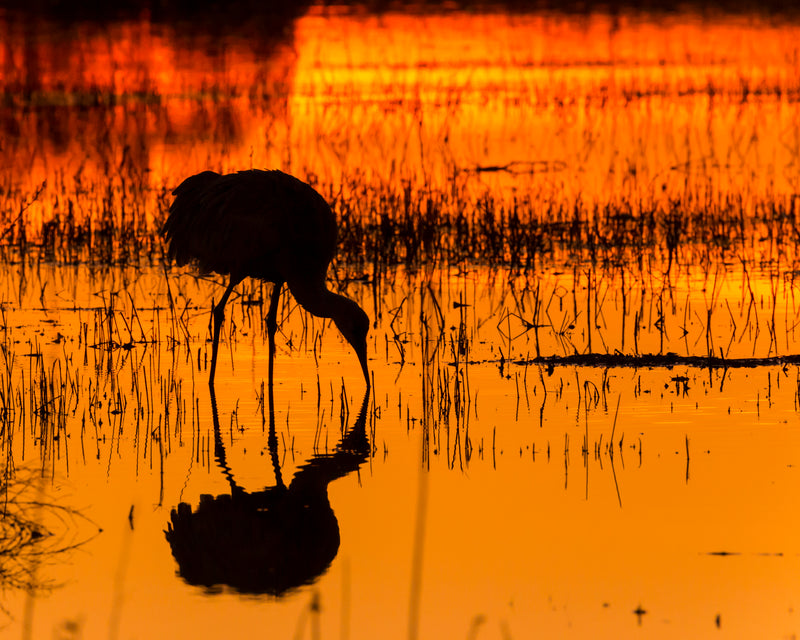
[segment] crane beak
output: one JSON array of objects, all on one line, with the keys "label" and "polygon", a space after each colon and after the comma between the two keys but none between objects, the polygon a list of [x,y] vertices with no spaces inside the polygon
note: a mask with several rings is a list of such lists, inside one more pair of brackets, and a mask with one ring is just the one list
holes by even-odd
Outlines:
[{"label": "crane beak", "polygon": [[354,345],[355,350],[360,362],[367,387],[367,392],[371,386],[370,378],[370,374],[367,361],[367,352],[366,339],[362,344]]}]

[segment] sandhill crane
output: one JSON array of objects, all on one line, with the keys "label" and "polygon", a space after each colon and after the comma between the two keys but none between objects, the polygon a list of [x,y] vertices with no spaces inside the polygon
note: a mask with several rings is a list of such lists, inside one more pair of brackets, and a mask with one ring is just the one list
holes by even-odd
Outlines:
[{"label": "sandhill crane", "polygon": [[369,318],[357,303],[327,289],[326,272],[335,252],[337,231],[334,214],[324,198],[309,185],[281,171],[248,170],[225,175],[207,171],[188,177],[173,191],[174,199],[162,231],[169,243],[168,255],[180,265],[195,262],[202,273],[214,272],[229,276],[229,283],[220,300],[213,308],[214,330],[209,384],[213,386],[220,330],[224,317],[225,306],[233,290],[246,276],[274,282],[267,318],[269,345],[268,379],[272,384],[278,304],[284,282],[299,304],[313,315],[332,319],[358,356],[367,385],[370,386],[366,341],[369,325]]}]

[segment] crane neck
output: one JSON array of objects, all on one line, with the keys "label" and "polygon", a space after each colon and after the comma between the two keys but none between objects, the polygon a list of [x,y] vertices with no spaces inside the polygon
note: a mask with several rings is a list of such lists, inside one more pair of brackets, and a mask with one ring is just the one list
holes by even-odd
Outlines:
[{"label": "crane neck", "polygon": [[326,287],[324,281],[311,284],[300,282],[288,282],[289,289],[296,300],[304,309],[313,315],[324,318],[335,318],[340,314],[340,310],[350,301],[346,298],[331,291]]}]

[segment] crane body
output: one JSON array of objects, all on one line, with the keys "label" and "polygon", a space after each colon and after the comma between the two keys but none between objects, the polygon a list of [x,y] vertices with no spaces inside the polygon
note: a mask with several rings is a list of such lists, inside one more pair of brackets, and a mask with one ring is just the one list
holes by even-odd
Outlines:
[{"label": "crane body", "polygon": [[162,231],[169,243],[168,256],[180,266],[196,262],[201,273],[214,272],[229,277],[228,286],[214,309],[214,330],[209,385],[214,383],[220,328],[224,319],[225,306],[234,288],[248,276],[274,283],[267,319],[269,343],[269,383],[273,381],[274,337],[277,327],[277,312],[282,286],[286,285],[299,304],[311,314],[332,319],[342,334],[356,351],[368,387],[370,383],[366,351],[366,338],[369,326],[368,316],[355,302],[326,288],[326,274],[337,247],[337,228],[334,214],[325,199],[309,185],[281,171],[248,170],[224,175],[207,171],[188,177],[173,191],[174,199]]}]

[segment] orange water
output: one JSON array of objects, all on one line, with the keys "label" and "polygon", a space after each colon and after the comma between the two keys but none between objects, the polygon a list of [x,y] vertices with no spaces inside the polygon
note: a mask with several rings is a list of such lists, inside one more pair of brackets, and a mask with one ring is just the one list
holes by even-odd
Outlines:
[{"label": "orange water", "polygon": [[216,42],[176,27],[127,22],[103,29],[86,26],[52,36],[46,24],[33,23],[32,36],[7,21],[1,80],[10,92],[4,112],[4,191],[21,207],[45,180],[45,190],[25,213],[32,228],[71,206],[74,217],[101,217],[109,206],[119,225],[134,215],[139,229],[155,226],[164,216],[161,193],[197,170],[276,167],[313,180],[331,196],[350,197],[354,184],[459,194],[452,204],[471,203],[489,192],[499,203],[530,200],[535,207],[630,203],[635,207],[742,199],[745,214],[759,201],[787,202],[797,192],[798,116],[797,25],[755,17],[698,16],[691,13],[657,17],[472,14],[352,16],[318,10],[295,23],[288,40],[255,42],[230,35]]},{"label": "orange water", "polygon": [[[15,502],[54,535],[4,566],[30,578],[39,590],[8,586],[3,604],[4,630],[10,637],[251,637],[254,628],[277,637],[364,638],[684,637],[781,638],[798,633],[798,370],[793,364],[742,369],[553,367],[528,363],[535,356],[595,352],[764,358],[798,353],[793,239],[767,238],[733,251],[726,262],[681,263],[668,273],[658,260],[618,265],[578,264],[565,255],[534,273],[511,273],[495,265],[430,265],[420,272],[393,271],[376,287],[357,281],[339,285],[375,319],[369,345],[374,382],[366,427],[371,456],[327,488],[341,541],[334,559],[313,581],[280,598],[187,585],[165,536],[173,507],[232,491],[214,456],[214,425],[207,381],[209,309],[221,286],[160,265],[63,265],[22,257],[8,263],[1,284],[3,361],[0,369],[5,457],[30,484]],[[205,43],[141,22],[68,34],[69,48],[44,38],[27,50],[10,29],[2,63],[4,84],[14,86],[5,114],[2,175],[5,202],[25,202],[43,180],[46,188],[25,214],[32,231],[72,203],[76,215],[140,216],[142,234],[162,220],[169,186],[201,168],[283,167],[338,193],[338,185],[383,184],[546,202],[741,198],[746,216],[755,202],[790,200],[797,190],[797,27],[754,18],[505,16],[497,15],[362,16],[314,10],[295,24],[291,39],[260,50],[232,37],[216,56]],[[289,298],[281,308],[274,395],[277,461],[286,484],[314,455],[332,452],[358,410],[364,388],[357,362],[332,325],[303,314]],[[270,286],[247,283],[229,306],[215,385],[221,437],[235,482],[251,493],[278,482],[267,439],[265,307]],[[117,97],[114,106],[77,107],[94,94]],[[33,51],[39,72],[26,77],[18,61]],[[335,280],[346,283],[347,267],[339,264]]]}]

